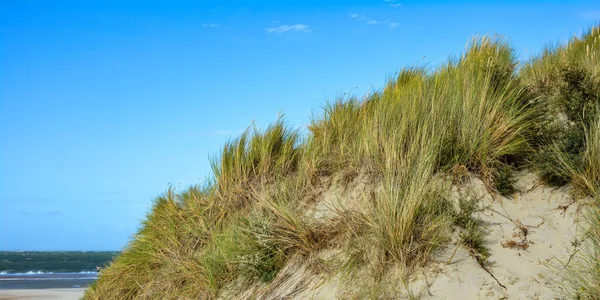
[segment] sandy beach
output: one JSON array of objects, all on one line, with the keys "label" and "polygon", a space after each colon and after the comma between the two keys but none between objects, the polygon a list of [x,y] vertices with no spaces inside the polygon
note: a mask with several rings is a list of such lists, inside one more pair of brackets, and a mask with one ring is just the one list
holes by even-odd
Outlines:
[{"label": "sandy beach", "polygon": [[64,289],[18,289],[0,290],[0,300],[19,299],[59,299],[74,300],[79,299],[84,296],[85,288],[68,288]]}]

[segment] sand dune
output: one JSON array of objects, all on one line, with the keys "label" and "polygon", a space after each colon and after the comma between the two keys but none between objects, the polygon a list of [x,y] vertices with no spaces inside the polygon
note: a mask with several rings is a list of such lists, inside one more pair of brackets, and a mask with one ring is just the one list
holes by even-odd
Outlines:
[{"label": "sand dune", "polygon": [[[486,246],[490,251],[490,256],[487,262],[488,274],[464,247],[458,247],[451,244],[445,249],[434,255],[433,261],[405,288],[398,284],[396,297],[409,298],[408,294],[421,299],[554,299],[561,296],[557,283],[556,268],[560,268],[569,261],[574,251],[573,242],[581,235],[582,229],[578,221],[580,214],[580,203],[574,202],[567,186],[557,189],[542,185],[538,177],[528,171],[517,174],[519,192],[508,198],[498,196],[494,197],[487,191],[482,181],[474,176],[462,186],[455,186],[453,192],[455,198],[460,190],[468,190],[481,200],[486,209],[477,215],[486,231]],[[280,273],[270,286],[268,293],[262,292],[260,288],[250,289],[234,298],[241,299],[257,297],[267,299],[275,295],[298,299],[335,299],[346,298],[339,284],[339,276],[328,277],[308,272],[307,266],[293,260]]]}]

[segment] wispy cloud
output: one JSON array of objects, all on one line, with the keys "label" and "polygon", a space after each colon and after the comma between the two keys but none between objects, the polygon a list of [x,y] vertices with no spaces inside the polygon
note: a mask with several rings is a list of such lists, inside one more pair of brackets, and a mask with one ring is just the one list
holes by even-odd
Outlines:
[{"label": "wispy cloud", "polygon": [[265,29],[266,32],[271,33],[275,33],[294,32],[311,32],[312,30],[309,25],[303,24],[296,24],[294,25],[284,25]]},{"label": "wispy cloud", "polygon": [[592,10],[584,12],[583,12],[579,14],[579,17],[584,19],[593,20],[600,20],[600,10]]},{"label": "wispy cloud", "polygon": [[400,3],[398,3],[394,0],[384,0],[384,3],[388,5],[388,6],[395,7],[400,7],[403,5]]},{"label": "wispy cloud", "polygon": [[221,26],[219,24],[211,23],[204,23],[203,22],[202,27],[205,27],[216,28]]},{"label": "wispy cloud", "polygon": [[392,20],[378,20],[370,18],[360,14],[354,13],[349,15],[349,17],[355,20],[363,22],[370,25],[386,25],[390,28],[394,28],[398,26],[400,24],[399,23],[391,21]]},{"label": "wispy cloud", "polygon": [[354,13],[349,15],[349,17],[358,21],[362,21],[368,24],[378,24],[379,22],[379,21],[371,19],[363,15]]}]

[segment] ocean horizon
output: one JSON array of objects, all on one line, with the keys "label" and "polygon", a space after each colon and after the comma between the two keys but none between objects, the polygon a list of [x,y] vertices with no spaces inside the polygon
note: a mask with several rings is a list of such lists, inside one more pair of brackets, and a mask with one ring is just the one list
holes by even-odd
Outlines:
[{"label": "ocean horizon", "polygon": [[99,276],[95,266],[100,266],[102,268],[110,263],[115,256],[120,253],[117,251],[0,251],[0,290],[5,289],[35,289],[58,288],[84,288],[94,282]]}]

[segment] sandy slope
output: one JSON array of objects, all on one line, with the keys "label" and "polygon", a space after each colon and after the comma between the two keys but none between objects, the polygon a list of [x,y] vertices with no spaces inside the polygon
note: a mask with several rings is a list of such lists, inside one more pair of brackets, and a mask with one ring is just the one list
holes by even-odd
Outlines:
[{"label": "sandy slope", "polygon": [[69,288],[67,289],[31,289],[9,290],[0,290],[0,299],[4,300],[13,299],[26,299],[31,300],[40,299],[38,300],[47,299],[57,299],[74,300],[79,299],[84,296],[85,288]]},{"label": "sandy slope", "polygon": [[[453,188],[453,200],[466,191],[479,198],[486,209],[476,215],[486,232],[486,247],[490,249],[491,255],[487,261],[488,274],[463,246],[450,245],[435,255],[432,263],[415,275],[408,288],[413,297],[424,299],[554,299],[561,296],[556,284],[559,279],[556,275],[576,250],[572,243],[582,234],[577,221],[580,215],[579,203],[574,203],[567,187],[556,189],[544,186],[533,173],[524,172],[517,174],[517,185],[519,192],[508,198],[497,196],[495,200],[486,190],[482,181],[473,175],[465,184]],[[301,258],[295,258],[282,270],[271,284],[254,286],[238,294],[222,295],[222,298],[293,299],[339,299],[348,297],[348,293],[341,293],[340,289],[348,289],[361,283],[340,286],[339,275],[322,273],[307,265]],[[357,182],[366,181],[359,177],[349,198],[344,200],[347,207],[360,198],[355,195],[368,192],[372,185]],[[394,298],[408,298],[407,287],[399,283],[390,289],[400,292]],[[314,216],[327,218],[332,212],[325,209]],[[520,244],[524,249],[506,247],[512,241]],[[329,195],[325,193],[323,201],[328,203]],[[454,232],[452,240],[457,241],[458,232]],[[329,253],[335,257],[337,253]]]},{"label": "sandy slope", "polygon": [[[428,286],[421,281],[416,283],[415,287],[421,285],[421,295],[426,299],[551,299],[561,296],[557,294],[556,283],[558,279],[555,272],[566,264],[575,249],[572,243],[578,235],[577,219],[579,215],[578,205],[573,202],[567,188],[555,189],[538,185],[537,177],[529,173],[520,174],[518,183],[520,191],[512,199],[504,198],[493,200],[478,179],[473,179],[470,184],[473,189],[483,197],[488,209],[479,215],[488,233],[486,237],[486,245],[491,251],[489,270],[496,277],[497,281],[479,266],[464,248],[459,248],[449,265],[446,263],[454,251],[451,247],[438,257],[438,262],[434,268],[436,276],[430,277]],[[518,243],[527,249],[512,248],[508,247],[511,240]]]},{"label": "sandy slope", "polygon": [[[473,177],[464,186],[453,188],[453,198],[457,199],[459,192],[471,191],[487,208],[477,216],[486,232],[486,246],[490,249],[491,255],[488,260],[488,269],[495,279],[479,265],[464,247],[451,245],[446,249],[435,255],[434,262],[410,284],[411,295],[423,299],[553,299],[561,297],[556,284],[559,279],[555,273],[568,262],[575,249],[572,243],[580,235],[581,229],[578,225],[579,206],[570,195],[568,188],[555,189],[542,185],[534,174],[524,172],[517,175],[517,186],[520,191],[510,198],[498,197],[494,199],[486,190],[482,181]],[[296,299],[323,299],[340,298],[336,277],[315,288],[309,287],[297,295]],[[527,249],[512,248],[508,247],[512,240]],[[459,235],[455,232],[453,240]],[[408,292],[402,295],[408,298]]]}]

